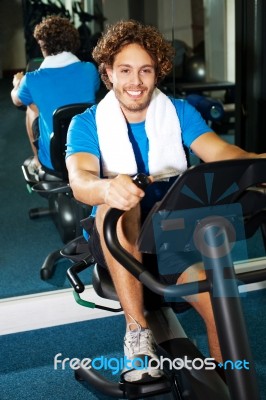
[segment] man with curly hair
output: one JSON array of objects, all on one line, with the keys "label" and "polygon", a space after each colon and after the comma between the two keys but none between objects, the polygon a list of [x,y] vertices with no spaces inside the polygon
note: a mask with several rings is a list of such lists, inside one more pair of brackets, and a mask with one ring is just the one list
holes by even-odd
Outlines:
[{"label": "man with curly hair", "polygon": [[77,30],[68,19],[57,16],[49,16],[36,26],[33,34],[40,47],[44,59],[38,70],[25,73],[17,73],[13,79],[13,89],[11,93],[11,97],[15,105],[19,106],[23,105],[27,106],[26,113],[26,125],[27,131],[34,156],[30,167],[33,173],[41,166],[48,171],[53,170],[53,168],[50,157],[50,137],[53,131],[52,115],[57,108],[68,104],[88,102],[92,104],[96,102],[96,94],[100,85],[100,79],[97,69],[92,62],[81,62],[75,55],[80,45],[79,34]]},{"label": "man with curly hair", "polygon": [[[106,246],[103,235],[103,220],[110,206],[125,211],[118,223],[118,238],[122,246],[138,260],[142,262],[142,257],[137,248],[136,244],[142,222],[153,205],[163,197],[178,175],[188,168],[183,144],[206,162],[237,158],[264,157],[243,150],[220,139],[208,126],[197,111],[184,100],[169,98],[157,88],[158,83],[171,71],[173,58],[173,49],[156,28],[131,20],[119,22],[109,27],[98,43],[93,52],[94,60],[98,63],[101,76],[109,91],[101,102],[72,120],[68,133],[66,160],[71,186],[77,200],[94,206],[95,224],[90,233],[89,247],[97,262],[109,270],[124,312],[127,326],[124,341],[125,356],[132,361],[136,357],[156,358],[153,336],[144,315],[143,306],[143,288],[141,283],[113,258]],[[202,317],[206,325],[211,356],[219,363],[222,359],[209,294],[202,293],[185,299]],[[187,282],[195,277],[199,279],[205,279],[205,274],[198,259],[188,259],[184,257],[180,262],[176,273],[161,276],[165,283],[174,284]],[[145,381],[158,378],[163,374],[160,369],[139,370],[127,367],[122,374],[126,381]],[[149,175],[152,182],[145,193],[132,182],[132,176],[139,172]]]}]

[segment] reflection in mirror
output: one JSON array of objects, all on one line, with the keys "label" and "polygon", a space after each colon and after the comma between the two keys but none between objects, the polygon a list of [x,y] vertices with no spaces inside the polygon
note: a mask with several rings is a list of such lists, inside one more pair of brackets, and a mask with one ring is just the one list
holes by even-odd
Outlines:
[{"label": "reflection in mirror", "polygon": [[[0,75],[0,103],[2,114],[0,138],[1,144],[0,148],[2,165],[0,175],[1,193],[1,227],[2,249],[0,259],[0,299],[61,289],[69,287],[65,274],[70,261],[61,261],[53,277],[45,281],[40,280],[40,268],[45,258],[50,252],[61,248],[63,244],[57,231],[50,217],[33,220],[28,219],[29,208],[46,206],[46,200],[35,194],[28,194],[21,170],[21,164],[31,154],[25,131],[25,112],[16,108],[11,102],[12,76],[15,71],[25,70],[28,59],[37,56],[24,38],[26,34],[25,20],[29,28],[29,19],[33,19],[32,9],[27,11],[27,6],[35,1],[2,0],[0,6],[0,23],[2,27],[0,41]],[[169,94],[182,97],[195,93],[212,97],[221,101],[226,109],[225,118],[222,122],[212,123],[215,130],[233,142],[234,125],[233,98],[234,76],[234,2],[225,0],[221,1],[201,0],[138,0],[84,0],[73,7],[75,1],[67,0],[61,2],[82,35],[83,46],[79,58],[90,58],[90,52],[103,27],[118,20],[132,18],[158,27],[168,40],[172,42],[176,50],[174,70],[162,85],[162,89]],[[53,4],[58,7],[58,2],[41,0],[43,4]],[[94,40],[86,42],[87,35]]]}]

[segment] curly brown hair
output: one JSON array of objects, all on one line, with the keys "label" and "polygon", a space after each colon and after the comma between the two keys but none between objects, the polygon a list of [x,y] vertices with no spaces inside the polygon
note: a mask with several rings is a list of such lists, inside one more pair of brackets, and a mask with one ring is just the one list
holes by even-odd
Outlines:
[{"label": "curly brown hair", "polygon": [[151,57],[155,63],[155,67],[157,82],[163,79],[171,70],[173,65],[174,49],[171,45],[155,27],[141,24],[140,22],[133,20],[122,20],[113,25],[109,26],[106,32],[102,35],[93,51],[92,55],[99,68],[99,72],[104,83],[108,89],[112,89],[112,84],[109,79],[106,72],[106,66],[112,66],[116,55],[120,52],[123,47],[130,44],[139,44]]},{"label": "curly brown hair", "polygon": [[33,34],[34,38],[39,42],[41,49],[46,51],[47,55],[55,55],[64,51],[76,53],[80,46],[80,41],[79,34],[77,30],[68,19],[58,16],[48,16],[40,23],[35,27]]}]

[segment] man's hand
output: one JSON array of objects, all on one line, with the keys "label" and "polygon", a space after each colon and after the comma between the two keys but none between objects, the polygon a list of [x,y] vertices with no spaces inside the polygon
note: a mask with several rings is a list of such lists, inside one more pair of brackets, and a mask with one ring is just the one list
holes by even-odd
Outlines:
[{"label": "man's hand", "polygon": [[22,79],[24,75],[23,72],[19,72],[15,74],[13,78],[13,88],[11,92],[11,98],[14,104],[18,107],[19,107],[24,104],[20,101],[20,100],[17,94],[17,93],[21,80]]},{"label": "man's hand", "polygon": [[21,79],[23,78],[24,74],[23,72],[19,72],[15,74],[13,78],[13,83],[12,81],[14,89],[18,89],[18,88],[20,84]]},{"label": "man's hand", "polygon": [[135,183],[133,183],[132,178],[127,175],[119,175],[112,179],[107,180],[104,198],[104,203],[111,207],[126,211],[127,211],[135,207],[141,200],[144,197],[145,193],[144,191],[137,187]]}]

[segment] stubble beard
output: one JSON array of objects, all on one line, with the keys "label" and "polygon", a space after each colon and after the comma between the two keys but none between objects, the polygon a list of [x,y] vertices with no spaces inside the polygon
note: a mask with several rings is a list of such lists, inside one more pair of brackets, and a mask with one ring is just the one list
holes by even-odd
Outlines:
[{"label": "stubble beard", "polygon": [[120,104],[121,108],[127,111],[135,113],[140,112],[148,108],[148,107],[150,103],[154,88],[147,92],[147,95],[144,101],[140,102],[132,100],[130,103],[130,99],[127,103],[123,100],[123,93],[122,91],[118,89],[114,89],[115,94]]}]

